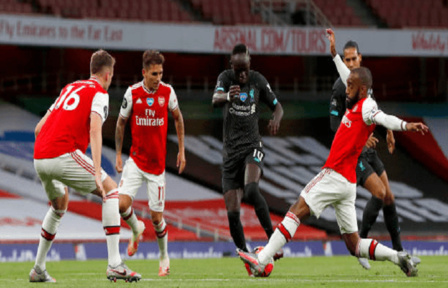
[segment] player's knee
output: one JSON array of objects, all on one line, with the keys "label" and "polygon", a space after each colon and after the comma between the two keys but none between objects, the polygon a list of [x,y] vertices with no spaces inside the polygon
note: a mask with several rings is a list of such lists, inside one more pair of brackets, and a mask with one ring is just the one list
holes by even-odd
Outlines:
[{"label": "player's knee", "polygon": [[385,189],[384,185],[375,185],[371,191],[372,195],[379,199],[384,201],[386,196],[386,187]]},{"label": "player's knee", "polygon": [[119,210],[120,214],[124,213],[131,207],[133,200],[132,202],[132,198],[127,195],[121,194],[119,194]]},{"label": "player's knee", "polygon": [[240,202],[238,199],[237,195],[234,193],[229,192],[224,195],[225,204],[227,212],[240,212]]},{"label": "player's knee", "polygon": [[394,204],[395,198],[392,192],[390,190],[388,191],[387,191],[383,201],[384,203],[384,205],[391,205],[393,202]]},{"label": "player's knee", "polygon": [[245,184],[244,191],[246,195],[249,199],[258,195],[259,193],[259,186],[257,182],[253,182],[246,185]]},{"label": "player's knee", "polygon": [[153,225],[157,226],[158,225],[161,223],[162,223],[163,219],[163,214],[159,212],[152,212],[151,215],[151,217]]}]

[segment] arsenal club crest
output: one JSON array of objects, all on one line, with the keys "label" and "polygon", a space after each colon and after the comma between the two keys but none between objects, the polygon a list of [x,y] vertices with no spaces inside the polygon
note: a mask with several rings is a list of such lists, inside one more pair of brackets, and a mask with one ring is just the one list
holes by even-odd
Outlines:
[{"label": "arsenal club crest", "polygon": [[148,105],[148,106],[152,106],[154,103],[154,98],[147,98],[146,101]]},{"label": "arsenal club crest", "polygon": [[165,98],[163,96],[159,96],[158,98],[158,102],[161,107],[163,107],[165,104]]}]

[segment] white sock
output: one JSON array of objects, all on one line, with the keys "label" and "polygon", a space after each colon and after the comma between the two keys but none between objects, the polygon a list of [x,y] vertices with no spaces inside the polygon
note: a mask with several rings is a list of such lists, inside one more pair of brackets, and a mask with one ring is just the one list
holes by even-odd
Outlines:
[{"label": "white sock", "polygon": [[165,221],[163,217],[162,220],[157,226],[153,224],[155,232],[156,232],[157,240],[159,248],[160,254],[160,259],[164,259],[168,258],[167,245],[168,235],[167,226]]},{"label": "white sock", "polygon": [[356,255],[358,257],[365,258],[378,261],[383,261],[388,260],[398,265],[397,251],[387,247],[379,243],[373,239],[360,239],[357,246]]},{"label": "white sock", "polygon": [[119,202],[117,188],[108,192],[106,196],[106,200],[102,203],[102,222],[106,235],[107,246],[108,254],[108,264],[113,267],[115,267],[121,263],[121,259],[119,251],[120,227]]},{"label": "white sock", "polygon": [[264,265],[268,264],[270,260],[275,254],[278,251],[289,241],[291,240],[300,224],[300,221],[294,213],[288,212],[282,222],[279,224],[270,238],[268,244],[264,248],[258,255],[258,259],[260,263]]},{"label": "white sock", "polygon": [[37,252],[36,256],[35,265],[39,266],[42,270],[42,271],[46,269],[46,256],[52,245],[53,239],[54,239],[59,225],[62,217],[67,210],[55,210],[51,206],[44,218],[42,225],[41,235]]},{"label": "white sock", "polygon": [[137,216],[136,216],[132,207],[130,207],[125,211],[127,212],[122,213],[121,216],[130,227],[131,228],[134,235],[134,237],[136,237],[138,233],[138,221]]}]

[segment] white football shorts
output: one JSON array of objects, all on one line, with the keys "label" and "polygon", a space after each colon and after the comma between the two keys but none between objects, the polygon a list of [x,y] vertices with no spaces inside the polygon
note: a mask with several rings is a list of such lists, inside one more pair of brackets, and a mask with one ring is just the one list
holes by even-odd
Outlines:
[{"label": "white football shorts", "polygon": [[334,207],[337,221],[341,234],[350,234],[358,231],[355,203],[356,197],[356,184],[350,182],[340,174],[332,169],[324,168],[319,174],[312,179],[302,191],[300,195],[303,198],[310,208],[311,214],[319,218],[324,209],[330,204]]},{"label": "white football shorts", "polygon": [[[49,199],[52,200],[66,194],[64,188],[67,186],[72,188],[83,194],[87,194],[96,190],[96,184],[95,182],[93,160],[91,159],[79,150],[69,153],[67,153],[55,158],[43,159],[34,159],[34,166],[36,170]],[[103,181],[109,176],[102,168],[101,179]]]},{"label": "white football shorts", "polygon": [[150,209],[155,212],[163,212],[165,204],[165,188],[166,184],[165,175],[165,170],[162,174],[158,175],[151,174],[143,171],[136,165],[133,159],[130,156],[124,165],[122,177],[119,186],[119,194],[129,195],[133,200],[144,180],[146,182],[148,198],[148,204]]}]

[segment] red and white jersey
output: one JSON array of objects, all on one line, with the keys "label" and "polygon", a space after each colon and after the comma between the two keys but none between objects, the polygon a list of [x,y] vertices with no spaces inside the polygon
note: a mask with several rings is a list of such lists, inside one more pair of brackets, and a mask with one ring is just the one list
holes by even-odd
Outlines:
[{"label": "red and white jersey", "polygon": [[130,155],[138,167],[145,172],[152,174],[159,175],[163,173],[165,169],[166,151],[166,145],[168,122],[168,110],[172,111],[178,108],[178,103],[176,94],[171,86],[162,82],[156,91],[151,91],[147,89],[142,81],[129,87],[125,93],[122,106],[120,110],[120,115],[125,118],[129,118],[132,138],[132,143]]},{"label": "red and white jersey", "polygon": [[358,159],[367,140],[375,128],[376,125],[373,120],[377,113],[382,112],[377,109],[377,104],[372,98],[368,97],[360,100],[351,110],[347,109],[335,136],[331,147],[329,156],[323,168],[329,168],[334,170],[341,174],[349,181],[356,184],[356,167]]},{"label": "red and white jersey", "polygon": [[61,93],[49,110],[51,112],[36,139],[34,153],[34,159],[43,159],[54,158],[74,151],[78,149],[85,153],[90,141],[90,116],[92,112],[99,114],[104,122],[107,118],[108,112],[109,95],[102,87],[95,77],[93,77],[88,80],[77,81],[67,85],[62,89]]}]

